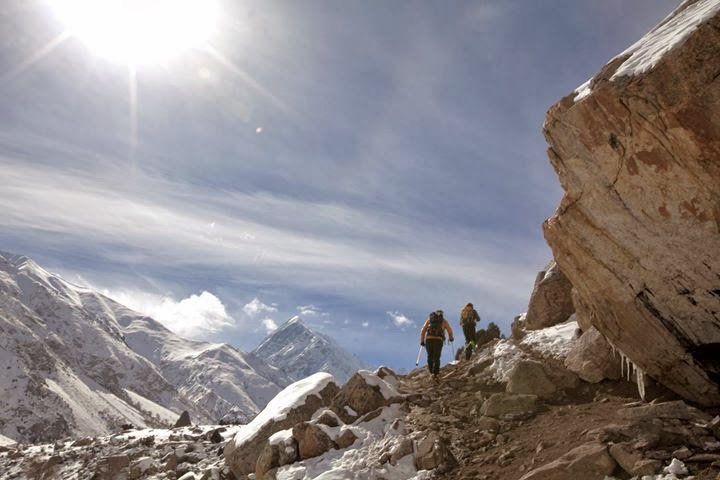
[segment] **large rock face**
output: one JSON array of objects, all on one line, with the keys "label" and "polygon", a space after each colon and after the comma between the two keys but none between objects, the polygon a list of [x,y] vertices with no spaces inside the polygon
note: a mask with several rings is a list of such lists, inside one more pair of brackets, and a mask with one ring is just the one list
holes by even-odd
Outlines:
[{"label": "large rock face", "polygon": [[557,211],[544,225],[544,232],[556,260],[584,302],[593,310],[593,323],[611,343],[648,374],[687,399],[706,405],[720,405],[720,134],[720,2],[716,0],[687,1],[642,40],[607,65],[593,80],[551,108],[544,124],[551,162],[558,174],[565,194]]}]

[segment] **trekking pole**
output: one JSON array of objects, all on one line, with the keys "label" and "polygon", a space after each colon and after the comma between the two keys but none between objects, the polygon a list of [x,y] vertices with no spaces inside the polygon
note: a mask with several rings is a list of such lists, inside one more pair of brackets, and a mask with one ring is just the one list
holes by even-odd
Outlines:
[{"label": "trekking pole", "polygon": [[452,341],[450,341],[450,343],[452,350],[453,353],[452,358],[453,362],[455,359],[455,352],[454,345]]},{"label": "trekking pole", "polygon": [[416,361],[416,368],[419,364],[419,362],[423,347],[421,344]]}]

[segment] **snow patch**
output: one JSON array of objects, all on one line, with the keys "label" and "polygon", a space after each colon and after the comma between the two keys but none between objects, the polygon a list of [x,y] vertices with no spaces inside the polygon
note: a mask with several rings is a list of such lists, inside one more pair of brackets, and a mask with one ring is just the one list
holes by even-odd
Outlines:
[{"label": "snow patch", "polygon": [[[634,44],[613,59],[628,56],[611,77],[611,81],[623,77],[640,75],[653,69],[667,53],[684,42],[698,27],[720,12],[720,0],[701,0],[689,6],[684,2],[658,25]],[[592,92],[591,84],[592,78],[575,89],[574,101],[579,102]]]},{"label": "snow patch", "polygon": [[380,392],[386,400],[395,397],[399,396],[399,392],[389,383],[382,379],[372,372],[365,370],[361,370],[357,372],[364,380],[367,385],[379,387]]},{"label": "snow patch", "polygon": [[536,330],[528,332],[521,342],[523,344],[556,358],[565,358],[576,342],[578,325],[573,314],[566,322],[540,330]]},{"label": "snow patch", "polygon": [[130,399],[131,403],[138,407],[139,409],[149,413],[154,416],[155,416],[165,423],[173,424],[179,416],[179,414],[160,405],[128,389],[123,389]]},{"label": "snow patch", "polygon": [[397,461],[395,465],[380,460],[383,455],[400,448],[401,443],[407,439],[408,432],[403,421],[405,414],[400,405],[395,404],[384,408],[381,414],[373,420],[350,427],[359,440],[355,443],[360,447],[328,451],[323,455],[279,468],[276,473],[276,480],[336,480],[359,479],[377,480],[391,478],[395,480],[422,480],[428,478],[427,472],[417,472],[412,454],[407,455]]},{"label": "snow patch", "polygon": [[500,382],[507,382],[509,379],[509,374],[518,362],[522,359],[523,355],[522,351],[509,340],[502,340],[494,346],[492,354],[494,360],[489,369],[494,379]]},{"label": "snow patch", "polygon": [[280,421],[286,418],[288,412],[305,404],[306,399],[311,395],[315,395],[320,397],[320,393],[327,385],[335,380],[330,373],[320,372],[298,381],[290,385],[276,395],[260,413],[248,424],[242,427],[234,438],[235,446],[240,447],[248,441],[256,436],[260,429],[269,422]]},{"label": "snow patch", "polygon": [[655,67],[665,54],[683,42],[701,25],[720,12],[720,0],[701,0],[687,7],[682,5],[662,22],[636,43],[620,54],[620,56],[631,55],[616,71],[610,80],[625,76],[636,76],[650,70]]},{"label": "snow patch", "polygon": [[269,437],[268,441],[270,445],[274,445],[287,444],[291,440],[292,436],[292,429],[285,429],[287,430],[282,430],[275,433]]},{"label": "snow patch", "polygon": [[8,446],[15,445],[18,443],[17,442],[3,435],[0,435],[0,446]]},{"label": "snow patch", "polygon": [[588,96],[592,92],[591,85],[593,78],[591,78],[574,90],[575,95],[574,100],[576,103],[580,101],[584,98]]}]

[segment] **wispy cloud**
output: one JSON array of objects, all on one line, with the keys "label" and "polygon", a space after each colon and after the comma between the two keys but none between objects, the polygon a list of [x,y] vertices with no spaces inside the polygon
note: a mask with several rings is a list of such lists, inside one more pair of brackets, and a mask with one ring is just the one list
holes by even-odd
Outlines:
[{"label": "wispy cloud", "polygon": [[297,310],[299,315],[303,317],[321,315],[321,310],[317,307],[313,305],[305,305],[303,306],[297,306]]},{"label": "wispy cloud", "polygon": [[[500,297],[515,296],[506,286],[519,281],[532,285],[536,265],[543,265],[549,256],[548,248],[527,238],[508,237],[498,232],[458,228],[453,231],[453,242],[448,242],[446,231],[413,223],[396,215],[337,204],[283,198],[269,194],[253,195],[230,192],[214,192],[151,178],[136,172],[135,187],[123,190],[120,171],[102,178],[41,166],[24,165],[0,158],[5,181],[0,184],[0,196],[13,199],[0,209],[0,224],[9,231],[25,230],[38,236],[37,241],[53,232],[72,244],[123,244],[133,248],[137,263],[181,266],[201,265],[213,268],[243,268],[277,280],[275,272],[283,272],[282,282],[313,288],[345,284],[350,277],[368,279],[372,285],[358,284],[355,289],[360,296],[370,290],[381,294],[390,290],[376,284],[374,275],[382,273],[389,285],[398,284],[397,279],[407,277],[436,282],[469,283]],[[122,249],[107,250],[111,260]],[[293,276],[284,275],[292,267]]]}]

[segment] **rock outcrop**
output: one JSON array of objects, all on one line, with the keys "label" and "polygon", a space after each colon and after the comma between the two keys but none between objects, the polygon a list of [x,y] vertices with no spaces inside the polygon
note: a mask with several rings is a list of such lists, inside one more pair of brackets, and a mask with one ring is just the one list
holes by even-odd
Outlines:
[{"label": "rock outcrop", "polygon": [[525,317],[525,328],[529,330],[541,329],[561,323],[567,320],[575,312],[571,293],[573,286],[554,260],[546,266],[544,270],[538,273]]},{"label": "rock outcrop", "polygon": [[549,109],[545,125],[550,161],[557,172],[565,194],[554,216],[544,223],[544,233],[556,260],[582,300],[592,310],[593,325],[620,351],[644,372],[685,398],[703,405],[720,405],[720,170],[720,2],[713,0],[689,0],[633,47],[611,61],[594,79]]},{"label": "rock outcrop", "polygon": [[224,447],[224,454],[226,462],[232,472],[239,478],[245,475],[255,472],[257,461],[264,449],[268,438],[276,433],[294,426],[311,418],[313,413],[322,407],[328,406],[333,398],[338,392],[339,388],[335,382],[333,376],[327,373],[318,373],[307,378],[294,383],[279,393],[255,419],[247,425],[243,426],[233,440]]},{"label": "rock outcrop", "polygon": [[340,389],[331,374],[318,373],[287,387],[249,424],[242,427],[224,449],[225,461],[236,478],[243,478],[252,472],[258,480],[275,478],[277,470],[288,464],[315,459],[329,451],[351,448],[366,448],[361,445],[354,446],[357,440],[379,436],[382,447],[367,446],[375,452],[377,465],[388,464],[402,468],[398,463],[400,459],[413,454],[412,441],[417,438],[409,438],[400,418],[406,414],[406,398],[397,391],[398,376],[389,368],[381,368],[377,372],[359,371]]},{"label": "rock outcrop", "polygon": [[620,378],[621,369],[622,369],[619,357],[611,350],[610,346],[600,332],[595,327],[591,327],[584,332],[566,358],[564,363],[567,368],[578,375],[582,380],[593,383],[597,383],[605,379],[611,379],[616,380]]}]

